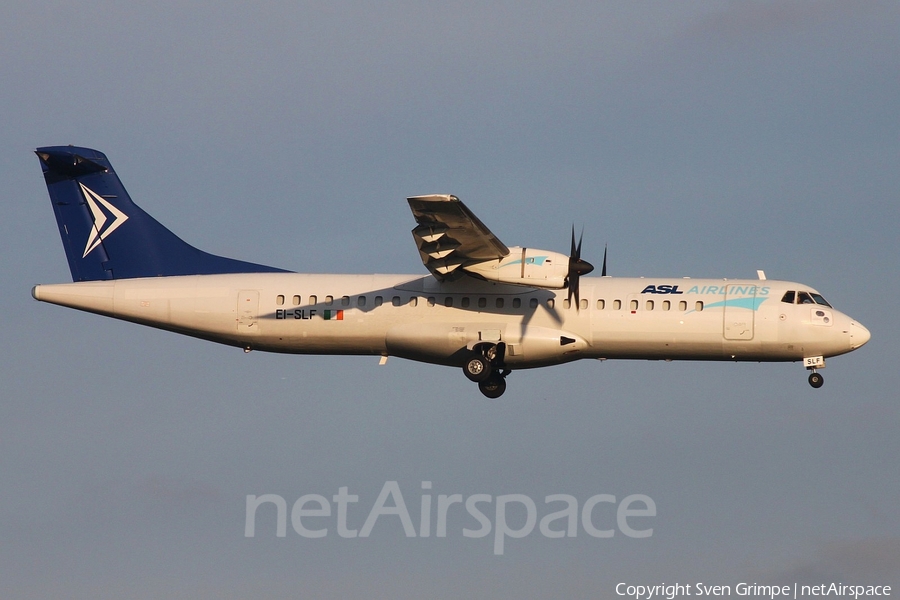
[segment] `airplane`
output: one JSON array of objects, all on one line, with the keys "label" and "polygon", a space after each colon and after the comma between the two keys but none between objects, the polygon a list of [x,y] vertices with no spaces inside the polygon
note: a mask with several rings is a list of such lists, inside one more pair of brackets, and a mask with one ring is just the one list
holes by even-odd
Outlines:
[{"label": "airplane", "polygon": [[488,398],[499,398],[507,388],[506,378],[512,371],[560,364],[581,359],[616,359],[799,362],[809,371],[809,385],[821,388],[825,359],[853,351],[867,343],[871,334],[862,324],[832,307],[818,291],[805,284],[767,279],[761,270],[755,279],[629,278],[607,276],[605,250],[601,277],[585,277],[595,268],[581,257],[582,239],[576,243],[573,227],[569,254],[504,244],[454,195],[427,195],[407,198],[417,226],[411,232],[428,275],[308,274],[208,254],[186,243],[133,203],[104,153],[72,145],[36,149],[74,282],[33,286],[32,295],[37,300],[141,324],[244,349],[281,353],[379,356],[381,365],[391,356],[459,368]]}]

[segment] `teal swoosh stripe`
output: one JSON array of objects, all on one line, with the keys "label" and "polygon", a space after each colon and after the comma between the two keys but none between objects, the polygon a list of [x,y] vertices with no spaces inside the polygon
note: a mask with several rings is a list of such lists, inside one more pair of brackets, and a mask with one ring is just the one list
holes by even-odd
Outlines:
[{"label": "teal swoosh stripe", "polygon": [[704,308],[727,307],[745,308],[751,310],[758,310],[759,306],[768,298],[750,297],[746,297],[744,298],[733,298],[718,302],[711,303],[704,306]]},{"label": "teal swoosh stripe", "polygon": [[[542,266],[548,257],[546,256],[539,256],[535,257],[526,257],[526,264],[535,264],[539,266]],[[511,261],[501,266],[501,268],[523,263],[521,259],[516,259],[518,260]]]}]

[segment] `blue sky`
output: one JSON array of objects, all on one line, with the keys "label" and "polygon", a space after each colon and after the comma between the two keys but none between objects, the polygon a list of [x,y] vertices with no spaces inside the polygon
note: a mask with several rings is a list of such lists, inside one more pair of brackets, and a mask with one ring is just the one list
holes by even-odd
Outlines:
[{"label": "blue sky", "polygon": [[[0,373],[0,595],[7,597],[502,597],[613,596],[616,582],[853,582],[900,585],[898,396],[892,378],[900,333],[896,316],[900,137],[900,9],[896,3],[452,3],[434,7],[411,3],[101,3],[8,2],[0,10],[0,162],[7,199],[0,239],[5,348]],[[66,282],[70,277],[33,148],[59,143],[95,147],[107,154],[135,201],[186,240],[208,251],[304,272],[425,273],[412,240],[407,195],[455,193],[506,243],[567,251],[571,224],[585,227],[584,257],[598,264],[608,242],[611,275],[754,278],[756,271],[808,284],[873,331],[872,342],[856,353],[829,361],[823,389],[811,390],[801,365],[589,362],[514,374],[503,400],[487,402],[457,370],[377,358],[277,356],[241,351],[35,302],[28,294],[32,284]],[[397,518],[381,521],[367,539],[279,537],[261,518],[256,538],[243,537],[246,494],[332,495],[345,486],[360,497],[359,528],[385,482],[397,480],[416,521],[422,480],[437,494],[525,494],[539,502],[547,495],[648,494],[658,506],[651,539],[547,539],[537,534],[507,542],[504,556],[492,555],[492,538],[465,539],[461,516],[446,539],[407,539]]]}]

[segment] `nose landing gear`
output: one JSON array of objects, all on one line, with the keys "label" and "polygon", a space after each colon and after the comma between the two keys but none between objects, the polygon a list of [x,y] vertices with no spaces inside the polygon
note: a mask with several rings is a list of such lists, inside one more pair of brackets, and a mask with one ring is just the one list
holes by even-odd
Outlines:
[{"label": "nose landing gear", "polygon": [[477,383],[482,394],[491,399],[498,398],[505,392],[506,388],[505,378],[511,371],[504,367],[503,360],[505,353],[505,344],[501,342],[497,344],[483,344],[475,347],[472,353],[463,365],[463,372],[469,380]]},{"label": "nose landing gear", "polygon": [[815,389],[822,387],[824,380],[823,376],[817,372],[817,368],[825,368],[825,361],[823,356],[816,356],[814,357],[808,357],[804,358],[804,364],[809,371],[811,372],[808,379],[809,384]]}]

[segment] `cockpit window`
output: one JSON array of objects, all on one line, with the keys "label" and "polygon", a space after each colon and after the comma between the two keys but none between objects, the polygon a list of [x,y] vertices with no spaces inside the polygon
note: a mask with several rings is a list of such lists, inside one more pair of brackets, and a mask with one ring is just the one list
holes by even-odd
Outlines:
[{"label": "cockpit window", "polygon": [[820,294],[812,292],[790,290],[792,291],[786,291],[781,300],[783,303],[794,304],[816,304],[828,307],[833,308]]},{"label": "cockpit window", "polygon": [[815,293],[811,293],[811,295],[815,302],[817,304],[826,306],[830,308],[834,308],[819,294]]}]

